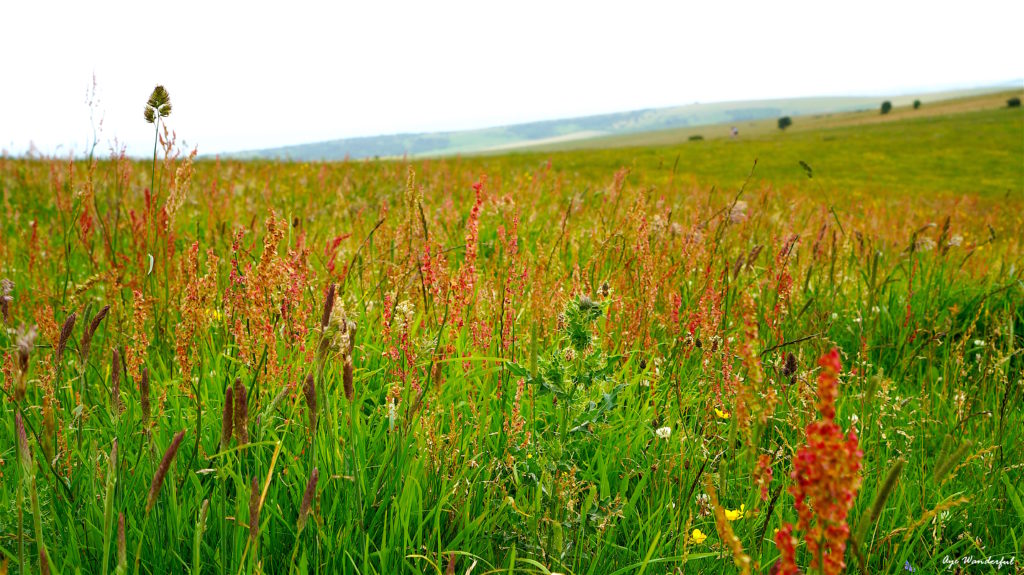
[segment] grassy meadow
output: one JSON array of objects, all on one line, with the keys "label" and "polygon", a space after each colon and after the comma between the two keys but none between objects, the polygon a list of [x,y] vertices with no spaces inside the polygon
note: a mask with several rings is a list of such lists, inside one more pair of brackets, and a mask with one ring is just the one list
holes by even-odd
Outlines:
[{"label": "grassy meadow", "polygon": [[195,159],[166,138],[154,164],[118,155],[88,161],[0,158],[0,378],[0,573],[440,573],[598,574],[995,572],[1020,569],[1024,544],[1024,356],[1024,111],[996,108],[685,143],[404,161],[301,163]]}]

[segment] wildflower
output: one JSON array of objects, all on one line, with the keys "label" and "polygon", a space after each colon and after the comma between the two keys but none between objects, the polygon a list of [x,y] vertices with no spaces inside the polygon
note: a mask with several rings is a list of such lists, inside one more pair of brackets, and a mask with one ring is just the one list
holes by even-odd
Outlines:
[{"label": "wildflower", "polygon": [[[799,518],[796,528],[803,532],[811,562],[811,571],[821,570],[825,575],[837,575],[845,570],[844,556],[849,530],[846,519],[861,485],[860,464],[863,453],[859,447],[857,434],[852,428],[846,436],[835,420],[835,404],[838,394],[838,377],[841,367],[838,351],[833,349],[818,360],[821,371],[818,378],[818,402],[816,406],[821,417],[806,427],[807,443],[797,451],[791,476],[796,483],[790,488]],[[781,554],[779,573],[789,574],[796,573],[793,530],[793,524],[786,524],[774,538]]]},{"label": "wildflower", "polygon": [[703,543],[707,539],[707,535],[703,533],[700,529],[694,529],[691,534],[691,538],[693,542],[699,545]]},{"label": "wildflower", "polygon": [[736,510],[725,510],[725,516],[729,521],[733,521],[744,518],[745,514],[745,504],[741,504],[740,509]]},{"label": "wildflower", "polygon": [[701,517],[706,517],[711,515],[710,498],[708,494],[704,493],[696,496],[696,502],[698,506],[698,515]]},{"label": "wildflower", "polygon": [[720,409],[716,408],[714,410],[717,417],[724,420],[728,420],[730,417],[730,413],[726,411],[718,410]]},{"label": "wildflower", "polygon": [[961,246],[964,238],[960,235],[953,235],[948,242],[948,246],[955,247]]},{"label": "wildflower", "polygon": [[660,438],[664,439],[668,439],[671,435],[671,431],[672,431],[670,427],[664,426],[666,427],[661,427],[656,430],[656,435]]}]

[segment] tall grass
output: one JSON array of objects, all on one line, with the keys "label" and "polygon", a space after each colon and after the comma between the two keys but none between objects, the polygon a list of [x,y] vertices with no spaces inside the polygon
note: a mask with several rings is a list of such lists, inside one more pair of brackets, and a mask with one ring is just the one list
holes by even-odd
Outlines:
[{"label": "tall grass", "polygon": [[[0,159],[0,275],[3,280],[3,401],[0,406],[0,555],[11,573],[72,572],[209,573],[574,573],[767,572],[785,552],[797,568],[834,572],[840,562],[863,572],[938,571],[947,557],[1020,556],[1022,513],[1022,312],[1020,197],[886,194],[851,196],[830,187],[827,172],[778,189],[754,176],[746,186],[720,189],[684,176],[671,150],[651,150],[665,161],[609,170],[606,153],[358,163],[287,164],[181,159],[169,140],[163,161],[133,162],[120,154],[95,162]],[[849,439],[861,459],[839,487],[806,461],[826,423]],[[816,526],[849,541],[823,554]],[[843,493],[842,510],[820,514]],[[811,508],[793,499],[814,492]]]}]

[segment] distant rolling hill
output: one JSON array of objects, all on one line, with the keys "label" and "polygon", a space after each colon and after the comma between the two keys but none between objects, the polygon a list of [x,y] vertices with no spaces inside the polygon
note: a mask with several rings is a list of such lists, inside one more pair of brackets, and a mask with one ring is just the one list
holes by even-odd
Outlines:
[{"label": "distant rolling hill", "polygon": [[584,140],[598,141],[608,137],[718,124],[741,123],[790,116],[818,115],[876,109],[885,98],[897,106],[909,104],[916,98],[926,102],[971,96],[1001,90],[1004,86],[889,97],[825,97],[702,103],[667,108],[651,109],[461,131],[386,135],[343,139],[227,154],[236,158],[261,158],[305,161],[414,156],[432,156],[480,153],[551,146],[560,147],[572,142]]}]

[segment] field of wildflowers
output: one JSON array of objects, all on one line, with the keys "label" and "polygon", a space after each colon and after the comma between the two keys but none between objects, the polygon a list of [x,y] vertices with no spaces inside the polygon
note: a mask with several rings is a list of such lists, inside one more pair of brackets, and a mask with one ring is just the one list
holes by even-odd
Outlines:
[{"label": "field of wildflowers", "polygon": [[[735,573],[930,573],[965,555],[1020,562],[1024,525],[1022,377],[1024,338],[1022,139],[986,138],[978,130],[1021,135],[1020,111],[1001,111],[1003,122],[950,121],[1000,167],[984,185],[1007,192],[980,194],[967,183],[932,193],[891,189],[855,194],[832,185],[810,156],[790,166],[795,177],[783,185],[761,177],[754,162],[733,165],[731,177],[691,176],[684,147],[421,160],[303,164],[203,160],[177,147],[159,99],[146,109],[159,137],[153,161],[0,158],[0,301],[3,398],[0,404],[0,573]],[[898,165],[879,166],[876,181],[915,180]],[[905,125],[905,134],[927,142],[931,124]],[[933,180],[958,167],[947,163],[928,172]]]}]

